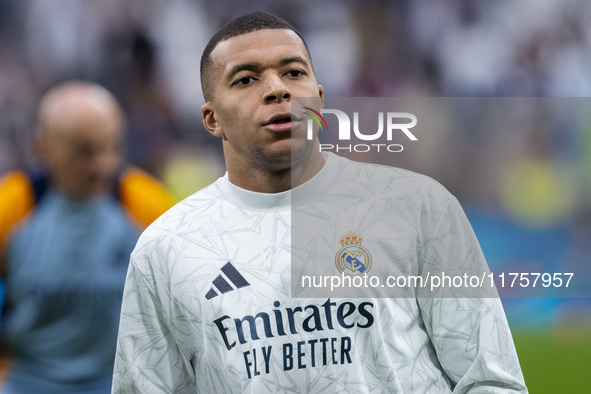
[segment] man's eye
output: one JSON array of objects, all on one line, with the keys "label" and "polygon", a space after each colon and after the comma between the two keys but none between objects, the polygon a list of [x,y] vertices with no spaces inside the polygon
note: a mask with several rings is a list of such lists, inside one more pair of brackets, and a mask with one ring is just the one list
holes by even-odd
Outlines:
[{"label": "man's eye", "polygon": [[249,76],[245,76],[247,77],[243,77],[237,80],[232,84],[233,86],[238,85],[247,85],[254,81],[254,78]]},{"label": "man's eye", "polygon": [[291,70],[287,73],[290,77],[297,78],[303,76],[305,73],[301,70]]}]

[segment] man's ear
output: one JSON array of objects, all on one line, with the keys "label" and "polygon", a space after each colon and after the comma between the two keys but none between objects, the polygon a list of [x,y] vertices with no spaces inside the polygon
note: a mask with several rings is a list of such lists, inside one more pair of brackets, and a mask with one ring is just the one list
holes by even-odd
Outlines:
[{"label": "man's ear", "polygon": [[319,94],[319,96],[321,100],[321,104],[320,108],[324,108],[324,90],[322,85],[318,84]]},{"label": "man's ear", "polygon": [[213,106],[211,102],[208,102],[201,107],[201,109],[203,122],[204,126],[208,132],[214,136],[219,137],[223,137],[223,133],[221,127],[217,121],[215,117],[215,112]]}]

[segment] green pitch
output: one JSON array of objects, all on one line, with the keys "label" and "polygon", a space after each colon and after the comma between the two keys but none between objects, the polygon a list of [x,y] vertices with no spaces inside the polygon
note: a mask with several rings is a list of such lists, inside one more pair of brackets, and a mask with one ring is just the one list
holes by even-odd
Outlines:
[{"label": "green pitch", "polygon": [[572,328],[553,331],[548,330],[542,331],[514,331],[513,335],[520,362],[529,392],[533,394],[580,393],[591,393],[591,329]]}]

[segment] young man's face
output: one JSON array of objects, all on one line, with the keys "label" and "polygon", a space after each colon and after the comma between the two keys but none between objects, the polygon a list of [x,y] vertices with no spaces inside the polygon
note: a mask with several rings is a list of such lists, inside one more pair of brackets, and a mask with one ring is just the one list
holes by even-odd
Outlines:
[{"label": "young man's face", "polygon": [[268,29],[253,32],[231,38],[219,43],[211,54],[212,66],[211,76],[214,88],[212,101],[202,107],[205,126],[211,133],[224,139],[224,153],[228,164],[253,167],[260,170],[280,171],[290,167],[292,155],[294,159],[310,154],[313,144],[305,139],[305,133],[298,133],[298,137],[292,138],[292,128],[296,127],[298,122],[291,122],[291,98],[296,97],[323,97],[323,89],[316,81],[307,51],[301,39],[292,30]]}]

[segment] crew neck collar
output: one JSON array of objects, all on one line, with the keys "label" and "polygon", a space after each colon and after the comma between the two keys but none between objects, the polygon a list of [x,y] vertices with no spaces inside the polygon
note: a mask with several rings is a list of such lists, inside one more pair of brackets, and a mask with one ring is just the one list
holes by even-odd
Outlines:
[{"label": "crew neck collar", "polygon": [[227,173],[216,182],[218,187],[224,198],[234,205],[242,208],[259,211],[285,211],[306,203],[325,193],[332,185],[338,177],[342,166],[338,165],[338,162],[343,159],[331,153],[324,153],[325,163],[318,173],[304,183],[292,189],[278,193],[263,193],[247,190],[239,187],[233,184],[229,181]]}]

